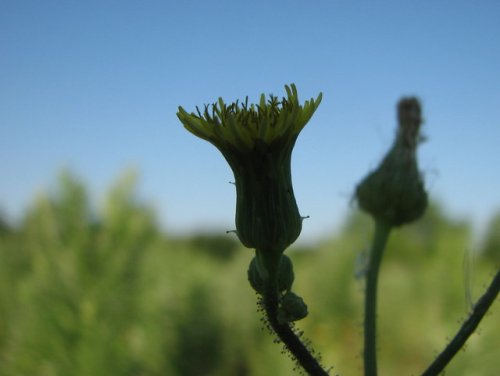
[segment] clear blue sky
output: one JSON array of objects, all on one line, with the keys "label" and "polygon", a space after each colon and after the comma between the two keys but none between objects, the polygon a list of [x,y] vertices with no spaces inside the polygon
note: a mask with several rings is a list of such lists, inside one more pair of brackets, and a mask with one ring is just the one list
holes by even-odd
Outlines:
[{"label": "clear blue sky", "polygon": [[420,149],[421,164],[431,196],[443,201],[453,215],[468,216],[479,225],[500,207],[500,2],[496,1],[188,1],[45,1],[1,0],[0,13],[0,209],[16,219],[38,191],[50,189],[60,168],[68,167],[87,182],[94,197],[99,198],[119,173],[131,165],[140,171],[140,194],[155,204],[165,227],[171,231],[216,228],[233,229],[235,197],[231,171],[215,148],[185,131],[175,116],[178,104],[189,110],[222,97],[230,101],[247,96],[256,101],[260,92],[282,95],[284,84],[296,83],[303,101],[323,91],[323,102],[299,138],[294,152],[292,169],[297,201],[303,215],[312,216],[304,224],[303,239],[311,239],[331,231],[345,215],[355,183],[376,165],[392,140],[395,126],[395,103],[401,95],[415,94],[422,99],[426,121],[424,131],[430,138]]}]

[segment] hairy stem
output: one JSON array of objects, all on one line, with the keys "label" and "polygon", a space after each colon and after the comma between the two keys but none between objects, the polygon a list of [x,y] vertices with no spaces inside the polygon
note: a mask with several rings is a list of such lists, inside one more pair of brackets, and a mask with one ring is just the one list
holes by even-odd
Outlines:
[{"label": "hairy stem", "polygon": [[279,301],[279,296],[276,284],[271,281],[267,285],[262,300],[267,319],[271,327],[285,346],[309,375],[316,376],[327,376],[328,374],[321,366],[316,358],[311,353],[307,347],[303,344],[298,336],[297,336],[288,323],[280,323],[277,318]]},{"label": "hairy stem", "polygon": [[486,313],[498,295],[500,288],[500,270],[496,274],[487,290],[474,306],[472,313],[459,330],[452,340],[421,376],[435,376],[441,373],[444,369],[465,343],[470,336],[475,330]]},{"label": "hairy stem", "polygon": [[375,232],[372,245],[370,252],[368,266],[366,274],[365,312],[364,333],[364,364],[365,376],[377,376],[376,340],[376,322],[377,300],[377,291],[378,277],[383,254],[391,230],[391,226],[376,220],[375,225]]}]

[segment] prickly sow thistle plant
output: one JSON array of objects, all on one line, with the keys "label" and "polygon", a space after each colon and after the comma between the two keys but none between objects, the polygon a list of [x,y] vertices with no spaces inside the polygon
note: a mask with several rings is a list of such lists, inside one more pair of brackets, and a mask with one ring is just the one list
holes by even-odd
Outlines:
[{"label": "prickly sow thistle plant", "polygon": [[287,97],[281,98],[271,95],[267,98],[262,93],[259,104],[248,104],[248,98],[241,104],[237,101],[228,105],[222,99],[201,111],[197,108],[196,113],[188,113],[180,106],[177,115],[187,130],[199,137],[212,143],[223,155],[233,171],[237,193],[236,212],[236,234],[244,246],[255,249],[256,255],[250,264],[248,274],[250,284],[262,297],[262,302],[269,324],[303,367],[314,374],[326,374],[289,326],[289,322],[301,319],[307,315],[307,308],[302,299],[291,291],[294,276],[291,260],[282,253],[298,238],[301,231],[303,218],[299,212],[293,191],[291,175],[291,154],[299,133],[310,119],[321,102],[322,94],[300,105],[296,86],[285,86]]}]

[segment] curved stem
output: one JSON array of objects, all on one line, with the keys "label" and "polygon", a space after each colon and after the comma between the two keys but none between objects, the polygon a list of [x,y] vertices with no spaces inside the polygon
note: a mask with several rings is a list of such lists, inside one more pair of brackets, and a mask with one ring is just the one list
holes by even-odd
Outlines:
[{"label": "curved stem", "polygon": [[279,296],[276,283],[271,280],[267,285],[263,296],[262,301],[268,321],[272,329],[273,329],[285,346],[309,375],[314,376],[327,376],[328,374],[321,366],[318,361],[301,341],[299,337],[297,336],[288,323],[280,323],[277,318],[279,301]]},{"label": "curved stem", "polygon": [[366,274],[365,312],[364,333],[364,364],[365,376],[377,376],[376,344],[376,321],[377,299],[377,288],[379,271],[384,250],[392,227],[376,220],[375,225],[375,232],[372,245],[370,252],[368,266]]},{"label": "curved stem", "polygon": [[462,326],[458,332],[452,340],[421,376],[435,376],[441,373],[447,365],[465,343],[470,336],[475,330],[486,313],[498,295],[500,288],[500,270],[496,274],[487,290],[474,306],[472,313]]}]

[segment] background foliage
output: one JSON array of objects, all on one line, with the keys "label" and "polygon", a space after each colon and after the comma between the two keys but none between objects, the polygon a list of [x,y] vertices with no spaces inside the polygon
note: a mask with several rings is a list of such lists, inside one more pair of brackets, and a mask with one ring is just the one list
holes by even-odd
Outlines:
[{"label": "background foliage", "polygon": [[[124,174],[109,191],[102,205],[97,208],[90,201],[83,183],[66,171],[59,178],[56,190],[49,195],[38,195],[19,224],[12,225],[0,217],[0,376],[55,375],[96,376],[223,375],[293,375],[294,362],[281,354],[281,346],[274,344],[257,313],[256,298],[246,279],[246,270],[253,253],[241,247],[230,234],[201,234],[184,238],[160,231],[153,208],[136,197],[134,173]],[[379,312],[380,371],[388,375],[411,375],[420,373],[454,333],[500,263],[500,213],[492,219],[490,228],[478,249],[472,248],[470,225],[447,217],[440,206],[433,204],[421,222],[396,231],[390,239],[381,274]],[[297,324],[322,355],[325,364],[335,366],[332,374],[361,375],[363,272],[363,249],[367,248],[372,229],[368,218],[354,212],[340,231],[310,249],[295,247],[288,251],[294,262],[296,274],[295,290],[309,303],[310,316]],[[466,349],[449,366],[447,375],[494,376],[498,368],[500,328],[497,318],[499,308],[497,303],[468,343]]]}]

